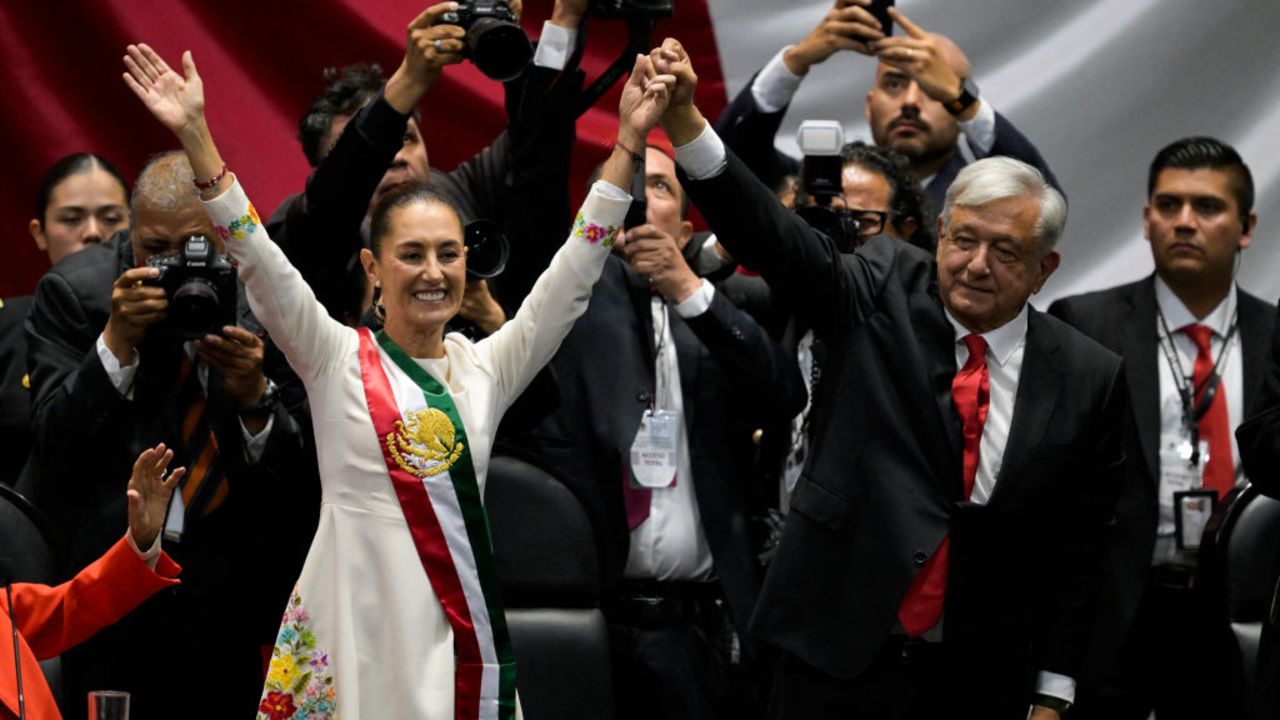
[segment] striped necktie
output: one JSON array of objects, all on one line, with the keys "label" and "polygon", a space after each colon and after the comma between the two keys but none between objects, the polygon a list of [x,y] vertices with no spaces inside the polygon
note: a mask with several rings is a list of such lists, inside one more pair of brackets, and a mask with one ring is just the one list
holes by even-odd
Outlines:
[{"label": "striped necktie", "polygon": [[178,404],[181,419],[180,434],[180,450],[177,454],[187,469],[181,488],[187,522],[205,516],[217,509],[225,499],[228,489],[226,477],[220,457],[217,439],[208,422],[206,395],[194,363],[184,351],[176,385]]}]

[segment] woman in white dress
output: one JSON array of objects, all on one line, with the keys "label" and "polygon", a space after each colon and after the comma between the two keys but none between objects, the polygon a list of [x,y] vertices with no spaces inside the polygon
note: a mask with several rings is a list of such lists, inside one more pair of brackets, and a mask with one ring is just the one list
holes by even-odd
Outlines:
[{"label": "woman in white dress", "polygon": [[372,219],[371,248],[361,254],[371,281],[380,287],[385,318],[383,331],[356,330],[333,321],[266,232],[257,212],[223,162],[205,122],[202,83],[189,52],[183,55],[183,75],[174,71],[147,45],[128,47],[124,80],[154,116],[181,141],[222,244],[237,263],[252,309],[305,383],[313,416],[323,493],[319,527],[281,625],[259,711],[259,718],[445,719],[518,717],[514,661],[494,577],[487,521],[481,502],[493,435],[504,411],[552,355],[586,305],[632,198],[626,193],[637,154],[667,104],[674,76],[656,76],[647,57],[639,57],[622,94],[617,144],[576,219],[571,234],[512,320],[477,344],[442,329],[459,310],[466,279],[462,224],[449,204],[423,187],[404,187],[383,199]]}]

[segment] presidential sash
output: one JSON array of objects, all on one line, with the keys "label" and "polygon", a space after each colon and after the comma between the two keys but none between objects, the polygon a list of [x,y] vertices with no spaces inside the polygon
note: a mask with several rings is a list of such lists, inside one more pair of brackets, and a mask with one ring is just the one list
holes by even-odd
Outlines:
[{"label": "presidential sash", "polygon": [[464,426],[448,391],[380,330],[375,334],[364,328],[359,330],[361,371],[368,407],[390,477],[424,569],[453,632],[455,649],[455,720],[512,720],[515,716],[515,663],[497,583],[488,522],[481,500]]}]

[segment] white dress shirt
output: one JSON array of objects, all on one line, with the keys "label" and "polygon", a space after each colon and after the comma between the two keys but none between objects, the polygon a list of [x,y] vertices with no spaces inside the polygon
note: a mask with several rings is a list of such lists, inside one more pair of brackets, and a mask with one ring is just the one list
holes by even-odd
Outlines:
[{"label": "white dress shirt", "polygon": [[[692,473],[687,429],[684,424],[684,412],[680,376],[674,339],[670,327],[667,304],[659,295],[650,300],[656,351],[654,409],[672,411],[680,420],[675,484],[671,487],[651,489],[649,516],[631,532],[628,556],[624,571],[624,577],[662,580],[706,581],[712,577],[713,561],[701,522]],[[704,279],[698,291],[674,308],[684,318],[697,316],[706,311],[714,295],[714,287]],[[624,462],[629,462],[629,456],[624,455]]]},{"label": "white dress shirt", "polygon": [[[1028,320],[1028,310],[1025,305],[1013,320],[994,330],[980,335],[988,344],[987,361],[989,376],[989,405],[980,443],[978,467],[969,501],[978,504],[986,504],[994,491],[1002,465],[1003,456],[1009,434],[1025,349]],[[954,344],[957,372],[965,365],[970,354],[963,338],[970,334],[948,311],[946,315],[956,332],[956,340]]]},{"label": "white dress shirt", "polygon": [[[1182,371],[1190,382],[1198,349],[1190,337],[1179,329],[1190,324],[1202,324],[1213,330],[1209,348],[1216,361],[1222,352],[1237,308],[1237,290],[1234,284],[1221,303],[1202,320],[1198,320],[1158,275],[1155,279],[1156,302],[1171,335],[1172,344]],[[1222,380],[1220,390],[1225,390],[1233,457],[1237,483],[1243,480],[1242,467],[1234,430],[1243,422],[1243,373],[1240,334],[1236,332],[1227,346],[1219,370]],[[1160,451],[1165,452],[1167,443],[1188,443],[1190,439],[1183,421],[1181,402],[1173,372],[1165,352],[1158,344],[1156,349],[1159,372],[1160,424]],[[1175,532],[1173,490],[1160,474],[1157,535],[1172,537]],[[1163,334],[1158,316],[1155,330],[1158,336]],[[1159,454],[1158,461],[1164,462]]]}]

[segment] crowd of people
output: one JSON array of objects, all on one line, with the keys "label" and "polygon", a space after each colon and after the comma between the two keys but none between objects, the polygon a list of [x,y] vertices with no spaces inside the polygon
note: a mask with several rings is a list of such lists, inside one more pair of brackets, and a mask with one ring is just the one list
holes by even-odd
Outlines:
[{"label": "crowd of people", "polygon": [[[521,659],[512,647],[484,502],[490,458],[511,453],[545,468],[582,503],[594,535],[617,718],[1148,718],[1236,717],[1274,700],[1262,681],[1245,697],[1213,651],[1196,553],[1207,518],[1249,485],[1280,498],[1280,334],[1276,308],[1235,283],[1257,223],[1249,165],[1216,137],[1173,138],[1151,161],[1142,220],[1156,270],[1142,281],[1059,300],[1042,313],[1029,302],[1058,268],[1068,201],[1044,156],[977,88],[964,50],[890,7],[899,34],[888,34],[867,0],[838,0],[809,35],[778,51],[716,120],[696,106],[697,69],[675,37],[638,56],[622,85],[615,142],[578,211],[571,209],[569,168],[584,77],[577,64],[588,0],[557,0],[524,73],[507,83],[508,127],[476,156],[447,173],[429,165],[418,108],[442,74],[469,54],[454,2],[436,3],[408,22],[404,60],[389,76],[369,63],[325,71],[327,86],[300,118],[298,137],[312,170],[302,189],[268,216],[223,157],[205,114],[205,83],[191,54],[165,59],[143,42],[125,49],[123,82],[183,149],[155,154],[131,185],[105,156],[81,151],[53,163],[40,185],[29,233],[53,265],[30,296],[0,305],[0,424],[21,450],[0,458],[0,480],[31,500],[55,528],[66,586],[16,585],[2,605],[23,649],[19,667],[0,666],[0,716],[58,716],[34,659],[61,654],[66,709],[97,688],[128,690],[137,718],[521,718]],[[840,147],[839,187],[821,194],[774,139],[806,72],[839,52],[862,53],[878,64],[864,107],[872,138]],[[501,233],[506,261],[480,269],[476,237]],[[697,207],[710,231],[695,231],[690,207]],[[837,220],[815,229],[815,206]]]}]

